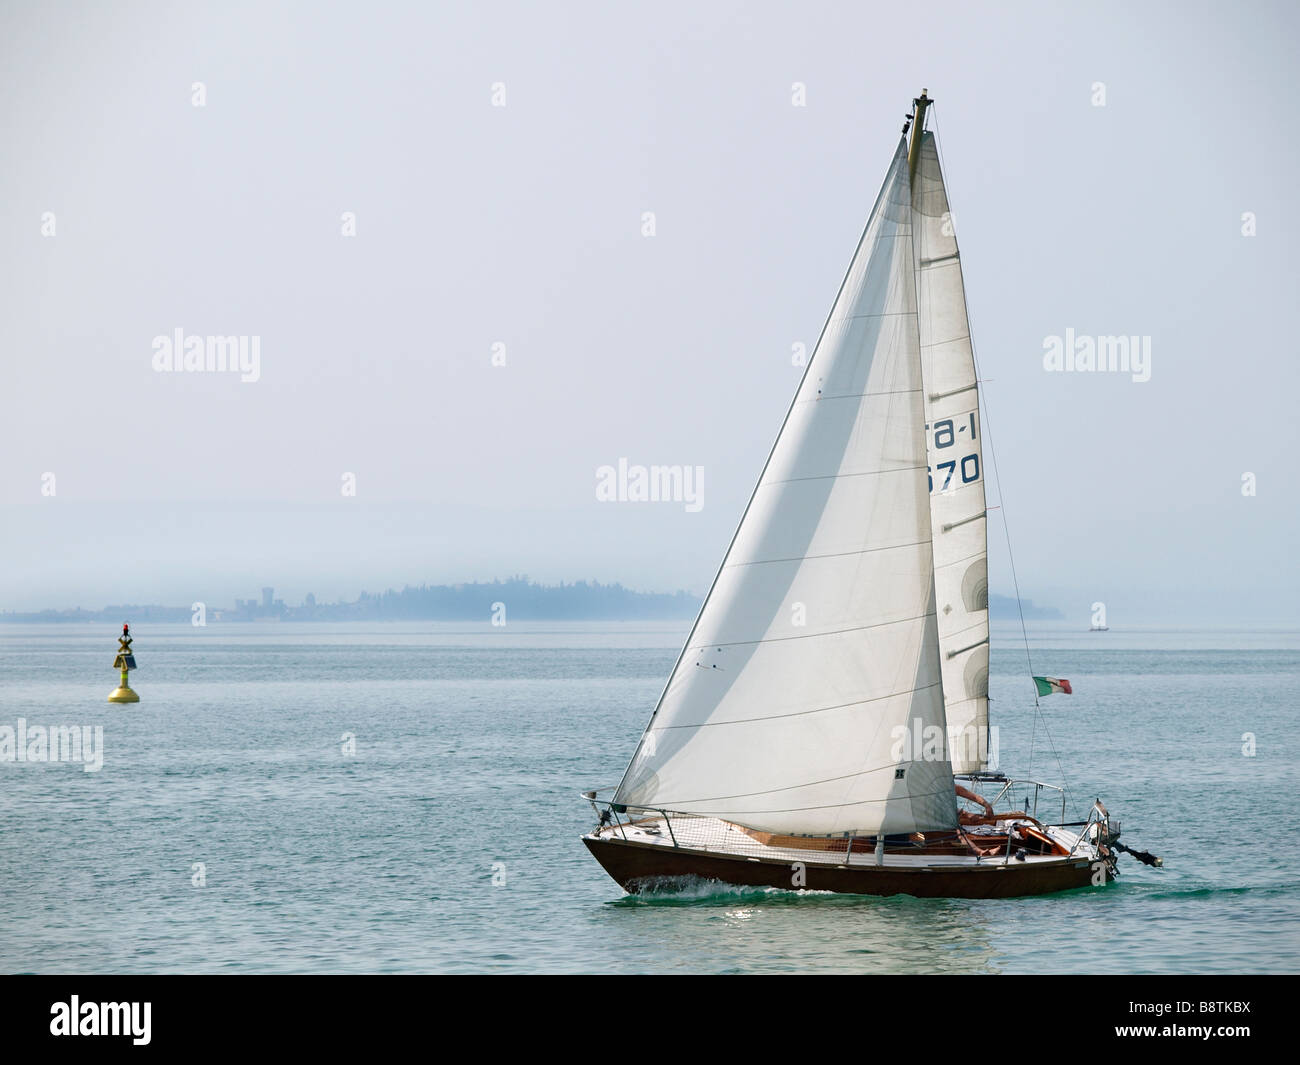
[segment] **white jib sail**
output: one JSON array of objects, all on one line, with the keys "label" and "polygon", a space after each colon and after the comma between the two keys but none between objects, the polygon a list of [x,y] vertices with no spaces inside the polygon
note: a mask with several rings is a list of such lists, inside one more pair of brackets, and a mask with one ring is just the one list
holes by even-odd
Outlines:
[{"label": "white jib sail", "polygon": [[900,145],[820,341],[747,510],[681,657],[614,798],[620,803],[718,816],[759,830],[817,835],[895,833],[949,828],[957,823],[954,788],[946,741],[934,594],[910,188],[905,146]]},{"label": "white jib sail", "polygon": [[989,641],[986,502],[978,392],[959,254],[934,136],[923,133],[913,183],[914,231],[918,270],[918,321],[926,399],[926,433],[931,481],[931,508],[937,615],[950,754],[955,773],[987,769]]}]

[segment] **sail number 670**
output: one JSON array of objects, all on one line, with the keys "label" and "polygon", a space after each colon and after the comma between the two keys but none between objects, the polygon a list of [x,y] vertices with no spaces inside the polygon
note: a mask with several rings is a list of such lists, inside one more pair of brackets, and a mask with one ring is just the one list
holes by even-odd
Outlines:
[{"label": "sail number 670", "polygon": [[[930,492],[935,490],[934,473],[936,469],[945,474],[940,491],[947,491],[952,485],[953,479],[960,463],[961,483],[966,484],[972,483],[979,479],[980,474],[978,453],[972,453],[961,458],[938,463],[932,467],[927,467]],[[977,434],[975,414],[971,411],[968,415],[968,422],[956,429],[953,418],[936,421],[932,426],[926,425],[927,430],[933,429],[933,445],[936,450],[950,447],[955,443],[958,433],[965,434],[969,432],[971,440],[976,439]]]},{"label": "sail number 670", "polygon": [[[949,489],[959,465],[957,459],[938,463],[933,467],[927,467],[930,492],[935,491],[934,476],[935,469],[946,474],[939,490],[944,492]],[[972,453],[963,457],[960,462],[961,483],[968,484],[977,481],[979,477],[979,454]]]}]

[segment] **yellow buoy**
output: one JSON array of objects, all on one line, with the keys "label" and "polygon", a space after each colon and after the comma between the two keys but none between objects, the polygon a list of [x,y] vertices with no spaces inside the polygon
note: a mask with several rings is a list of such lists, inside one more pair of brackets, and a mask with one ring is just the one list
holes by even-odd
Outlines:
[{"label": "yellow buoy", "polygon": [[124,622],[122,635],[119,639],[119,650],[114,663],[114,668],[120,669],[120,684],[108,697],[108,702],[119,703],[139,703],[139,695],[129,686],[128,673],[137,667],[131,648],[132,639],[129,633],[129,625]]}]

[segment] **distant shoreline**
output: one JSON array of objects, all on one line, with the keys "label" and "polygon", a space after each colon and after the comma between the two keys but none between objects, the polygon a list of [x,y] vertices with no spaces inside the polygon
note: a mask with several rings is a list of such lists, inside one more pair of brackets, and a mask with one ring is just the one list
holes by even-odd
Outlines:
[{"label": "distant shoreline", "polygon": [[[516,621],[614,621],[693,620],[703,600],[682,590],[672,593],[634,591],[619,584],[580,581],[555,585],[535,584],[523,576],[503,581],[411,586],[374,595],[363,592],[356,601],[322,604],[309,594],[300,606],[289,606],[274,597],[272,588],[264,588],[262,600],[235,600],[235,606],[219,607],[197,602],[188,607],[141,604],[111,605],[96,611],[78,608],[0,612],[0,623],[185,623],[201,615],[203,623],[386,621],[481,621],[497,619]],[[1010,597],[990,595],[990,620],[1019,619],[1016,601]],[[1024,619],[1039,621],[1065,620],[1061,611],[1023,600]]]}]

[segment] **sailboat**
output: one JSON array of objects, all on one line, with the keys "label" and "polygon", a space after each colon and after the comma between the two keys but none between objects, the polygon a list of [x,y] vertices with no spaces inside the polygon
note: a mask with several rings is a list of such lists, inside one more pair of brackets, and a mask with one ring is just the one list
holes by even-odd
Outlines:
[{"label": "sailboat", "polygon": [[1098,798],[1083,821],[1066,822],[1063,789],[989,770],[987,513],[979,393],[960,261],[936,140],[926,124],[930,97],[917,98],[826,324],[724,560],[618,788],[583,792],[598,820],[582,841],[614,880],[633,893],[699,878],[731,884],[881,895],[1003,898],[1105,884],[1114,878],[1118,827]]}]

